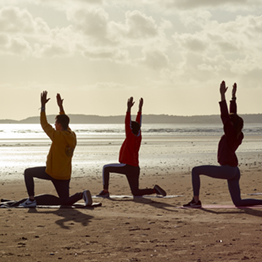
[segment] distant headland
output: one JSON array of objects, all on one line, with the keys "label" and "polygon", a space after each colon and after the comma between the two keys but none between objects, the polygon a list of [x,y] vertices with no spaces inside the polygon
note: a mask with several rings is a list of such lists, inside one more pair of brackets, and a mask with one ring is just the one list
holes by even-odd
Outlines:
[{"label": "distant headland", "polygon": [[[157,115],[150,114],[146,115],[143,115],[143,123],[154,124],[154,123],[165,124],[171,123],[184,124],[212,124],[221,123],[220,116],[218,115],[205,115],[189,116],[185,116],[167,115],[163,114]],[[119,124],[123,123],[125,117],[124,115],[114,116],[107,116],[89,115],[73,114],[69,114],[70,119],[70,123],[75,124]],[[35,116],[33,117],[29,117],[25,119],[21,120],[17,120],[5,119],[0,120],[0,124],[32,124],[39,123],[39,116]],[[262,123],[262,114],[241,114],[241,116],[244,120],[245,123]],[[47,118],[49,123],[54,123],[55,115],[48,115]],[[135,119],[135,116],[132,117]]]}]

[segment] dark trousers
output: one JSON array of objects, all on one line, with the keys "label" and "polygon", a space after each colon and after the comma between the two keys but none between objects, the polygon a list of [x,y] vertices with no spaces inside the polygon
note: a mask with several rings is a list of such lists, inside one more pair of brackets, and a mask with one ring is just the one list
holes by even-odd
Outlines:
[{"label": "dark trousers", "polygon": [[193,168],[192,171],[192,182],[193,186],[194,196],[199,196],[200,186],[200,175],[205,175],[214,178],[227,180],[229,192],[230,192],[231,198],[235,206],[245,206],[262,205],[262,200],[260,199],[241,199],[241,195],[239,183],[240,177],[240,172],[238,167],[234,167],[226,165],[227,166],[219,166],[205,165],[203,166],[198,166]]},{"label": "dark trousers", "polygon": [[53,185],[54,185],[60,200],[60,204],[63,205],[71,205],[83,198],[83,193],[77,193],[73,195],[70,198],[69,193],[69,189],[70,179],[68,180],[58,180],[53,178],[45,172],[46,167],[36,167],[32,168],[29,168],[24,171],[24,177],[27,190],[29,196],[33,196],[35,195],[34,188],[34,179],[32,178],[37,178],[52,181]]},{"label": "dark trousers", "polygon": [[152,194],[156,193],[154,189],[139,189],[139,182],[140,168],[138,165],[137,167],[125,164],[117,163],[119,164],[109,164],[104,166],[103,169],[103,173],[102,175],[103,179],[103,183],[104,189],[108,190],[109,186],[109,177],[110,173],[115,173],[122,174],[126,175],[131,191],[134,196],[140,196],[145,195]]}]

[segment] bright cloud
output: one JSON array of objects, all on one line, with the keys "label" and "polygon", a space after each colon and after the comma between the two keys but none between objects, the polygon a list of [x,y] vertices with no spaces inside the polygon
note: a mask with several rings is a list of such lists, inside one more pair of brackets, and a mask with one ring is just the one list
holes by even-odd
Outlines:
[{"label": "bright cloud", "polygon": [[[252,101],[250,88],[262,95],[261,79],[262,39],[262,9],[259,1],[244,0],[218,1],[161,0],[157,1],[146,0],[138,1],[117,0],[113,1],[93,0],[49,0],[45,1],[35,0],[20,1],[16,0],[2,1],[0,5],[0,63],[3,75],[0,84],[8,95],[12,95],[5,86],[24,87],[33,83],[38,86],[59,87],[69,93],[71,86],[80,92],[78,97],[75,91],[75,99],[84,99],[91,92],[99,101],[102,88],[107,96],[113,95],[114,105],[109,110],[101,108],[96,102],[91,106],[101,114],[119,114],[118,98],[119,94],[125,99],[132,93],[147,96],[147,99],[157,100],[161,96],[162,106],[148,108],[149,112],[155,113],[184,114],[203,114],[205,105],[212,109],[208,111],[215,113],[217,109],[216,105],[206,103],[206,98],[199,97],[198,111],[190,107],[183,111],[183,97],[188,97],[188,93],[199,94],[198,89],[209,94],[211,86],[217,86],[222,79],[232,82],[236,81],[245,86],[242,92]],[[249,112],[260,112],[260,104],[253,103],[245,109]],[[171,98],[176,100],[168,103]]]}]

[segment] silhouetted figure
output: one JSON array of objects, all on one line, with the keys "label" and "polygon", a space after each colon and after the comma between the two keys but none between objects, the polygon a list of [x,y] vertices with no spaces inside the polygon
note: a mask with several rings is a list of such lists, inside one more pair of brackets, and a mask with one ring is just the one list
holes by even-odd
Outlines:
[{"label": "silhouetted figure", "polygon": [[194,195],[192,201],[184,205],[184,207],[201,207],[201,201],[199,200],[200,180],[200,175],[205,175],[214,178],[223,179],[227,179],[230,195],[235,206],[243,206],[262,205],[262,200],[254,199],[241,199],[240,186],[239,188],[240,172],[238,165],[238,160],[235,153],[237,149],[242,142],[244,136],[242,132],[243,124],[243,119],[237,115],[236,95],[237,87],[236,82],[233,86],[232,93],[232,99],[230,102],[230,113],[229,115],[227,104],[225,98],[225,94],[228,88],[226,86],[224,81],[221,82],[220,87],[221,100],[220,103],[221,119],[223,124],[224,134],[221,138],[218,147],[218,162],[221,166],[206,165],[194,167],[192,170],[192,179],[193,193]]}]

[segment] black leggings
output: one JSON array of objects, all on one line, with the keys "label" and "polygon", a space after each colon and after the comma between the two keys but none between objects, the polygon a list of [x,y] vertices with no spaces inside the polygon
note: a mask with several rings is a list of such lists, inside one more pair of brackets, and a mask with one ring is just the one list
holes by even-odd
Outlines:
[{"label": "black leggings", "polygon": [[29,168],[24,171],[24,177],[27,190],[29,196],[33,196],[35,195],[34,188],[34,182],[33,177],[46,180],[51,180],[53,184],[54,185],[60,200],[60,204],[63,205],[72,205],[83,197],[83,193],[77,193],[73,195],[70,198],[69,193],[69,187],[70,179],[68,180],[58,180],[53,178],[45,172],[46,168],[47,167],[36,167],[32,168]]},{"label": "black leggings", "polygon": [[109,174],[111,173],[115,173],[122,174],[126,175],[131,191],[134,196],[140,196],[145,195],[152,194],[156,193],[154,189],[139,189],[139,182],[140,168],[138,165],[137,167],[125,164],[117,163],[119,164],[109,164],[104,166],[103,169],[103,173],[102,175],[103,179],[103,183],[104,189],[108,190],[109,184]]},{"label": "black leggings", "polygon": [[192,182],[194,194],[194,196],[199,196],[200,186],[200,175],[205,175],[214,178],[227,180],[228,186],[229,191],[233,202],[235,206],[245,206],[262,205],[262,200],[260,199],[241,199],[240,186],[239,187],[240,173],[239,168],[226,165],[227,166],[225,166],[224,166],[202,165],[204,166],[198,166],[193,168],[192,171]]}]

